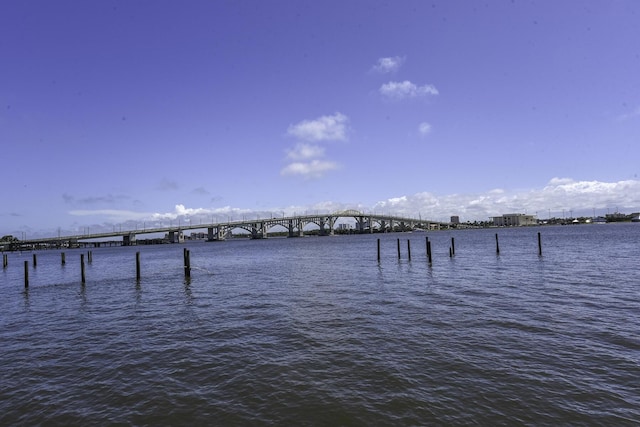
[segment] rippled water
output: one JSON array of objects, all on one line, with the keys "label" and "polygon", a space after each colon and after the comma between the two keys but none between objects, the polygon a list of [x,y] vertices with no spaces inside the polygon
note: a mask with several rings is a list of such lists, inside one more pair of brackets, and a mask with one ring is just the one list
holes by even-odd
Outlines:
[{"label": "rippled water", "polygon": [[[80,425],[97,424],[174,425],[458,425],[637,425],[640,421],[640,224],[622,224],[308,238],[92,249],[93,263],[86,266],[86,286],[80,284],[79,257],[88,250],[66,250],[67,265],[61,267],[59,251],[37,251],[37,268],[29,267],[30,287],[24,290],[24,259],[32,263],[32,253],[9,253],[9,266],[0,273],[0,425]],[[181,259],[184,246],[191,250],[192,280],[185,281]],[[135,279],[135,251],[141,252],[142,278],[138,284]],[[433,265],[426,263],[426,235],[432,241]],[[537,232],[542,234],[543,255],[538,257]],[[450,238],[455,237],[455,257],[449,257]],[[381,238],[381,261],[377,262],[376,239]],[[500,237],[500,256],[495,253],[495,231]],[[397,254],[397,238],[401,241],[401,259]],[[407,240],[411,242],[411,261],[407,253]]]}]

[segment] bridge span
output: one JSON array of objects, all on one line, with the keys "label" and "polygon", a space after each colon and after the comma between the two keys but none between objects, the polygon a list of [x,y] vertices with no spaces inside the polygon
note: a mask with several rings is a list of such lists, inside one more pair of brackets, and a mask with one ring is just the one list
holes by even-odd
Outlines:
[{"label": "bridge span", "polygon": [[[356,233],[365,233],[420,230],[437,230],[449,227],[449,223],[398,216],[371,213],[367,214],[356,210],[348,210],[325,214],[316,214],[275,217],[250,220],[243,220],[204,224],[194,224],[140,229],[99,233],[74,235],[25,240],[14,243],[20,247],[72,247],[82,245],[91,245],[98,246],[106,241],[113,243],[113,239],[121,239],[121,246],[135,245],[138,235],[165,233],[171,243],[181,242],[184,231],[188,230],[207,229],[207,241],[223,241],[235,230],[243,230],[253,239],[266,239],[271,229],[275,227],[282,227],[289,237],[299,237],[312,230],[322,236],[334,234],[337,223],[340,218],[349,218],[355,220],[355,226],[352,230]],[[317,226],[307,230],[304,228],[313,224]]]}]

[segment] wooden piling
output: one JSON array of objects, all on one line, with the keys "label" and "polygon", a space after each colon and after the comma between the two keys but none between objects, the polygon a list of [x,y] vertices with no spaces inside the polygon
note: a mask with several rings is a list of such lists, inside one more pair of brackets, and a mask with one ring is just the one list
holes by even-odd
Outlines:
[{"label": "wooden piling", "polygon": [[499,244],[498,235],[496,232],[495,236],[496,244],[496,254],[499,255],[500,253]]},{"label": "wooden piling", "polygon": [[451,256],[454,256],[455,254],[455,244],[454,237],[452,237],[451,240]]},{"label": "wooden piling", "polygon": [[187,248],[183,248],[183,265],[185,272],[185,276],[186,276],[187,258]]},{"label": "wooden piling", "polygon": [[408,256],[408,260],[411,260],[411,251],[410,240],[407,240],[407,246]]},{"label": "wooden piling", "polygon": [[398,259],[402,258],[401,257],[400,243],[400,239],[398,237],[397,242],[397,251]]},{"label": "wooden piling", "polygon": [[378,237],[377,242],[377,260],[379,263],[381,259],[380,254],[380,240]]},{"label": "wooden piling", "polygon": [[140,281],[141,277],[140,260],[140,251],[136,252],[136,280],[139,281]]},{"label": "wooden piling", "polygon": [[24,262],[24,279],[25,289],[28,288],[29,284],[29,275],[28,262],[26,259]]},{"label": "wooden piling", "polygon": [[427,243],[426,241],[427,247],[427,253],[428,261],[429,265],[432,265],[432,256],[431,247],[431,243],[427,238]]},{"label": "wooden piling", "polygon": [[537,233],[538,241],[539,256],[542,256],[542,250],[541,237],[541,233],[539,232]]},{"label": "wooden piling", "polygon": [[82,254],[80,255],[81,273],[81,282],[83,286],[86,282],[85,269],[85,261],[84,254]]},{"label": "wooden piling", "polygon": [[32,256],[33,262],[33,266],[34,268],[37,267],[37,257],[35,253]]},{"label": "wooden piling", "polygon": [[61,252],[61,264],[63,267],[66,263],[65,254],[64,252]]},{"label": "wooden piling", "polygon": [[7,254],[3,254],[3,269],[7,267],[8,265],[8,256]]},{"label": "wooden piling", "polygon": [[185,278],[189,278],[190,276],[190,252],[188,249],[184,248],[183,257],[184,255],[184,270]]}]

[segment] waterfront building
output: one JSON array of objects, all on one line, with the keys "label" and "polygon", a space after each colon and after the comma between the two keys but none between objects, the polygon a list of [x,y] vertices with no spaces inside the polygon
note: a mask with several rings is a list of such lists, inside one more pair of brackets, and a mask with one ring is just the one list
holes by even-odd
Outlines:
[{"label": "waterfront building", "polygon": [[515,213],[511,214],[504,214],[501,216],[492,217],[492,219],[494,226],[518,226],[537,225],[537,220],[534,215],[530,215]]}]

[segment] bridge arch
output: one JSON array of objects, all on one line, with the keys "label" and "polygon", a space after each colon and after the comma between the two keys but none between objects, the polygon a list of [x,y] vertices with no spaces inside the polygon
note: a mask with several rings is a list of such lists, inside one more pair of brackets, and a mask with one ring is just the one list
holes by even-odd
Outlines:
[{"label": "bridge arch", "polygon": [[362,216],[366,215],[362,212],[357,210],[352,209],[348,209],[350,210],[337,211],[332,214],[332,216],[341,217],[356,217]]}]

